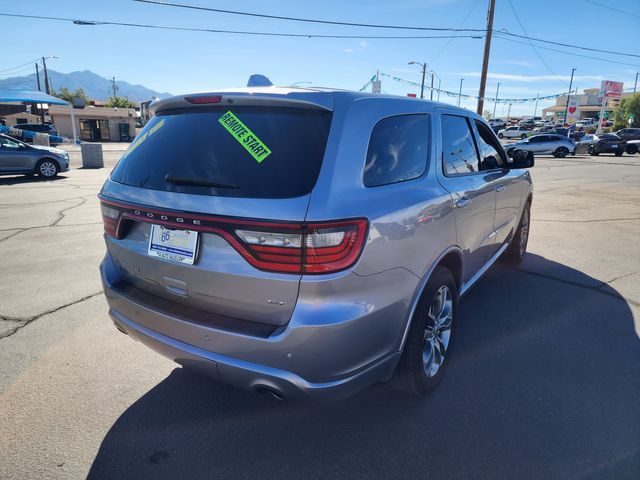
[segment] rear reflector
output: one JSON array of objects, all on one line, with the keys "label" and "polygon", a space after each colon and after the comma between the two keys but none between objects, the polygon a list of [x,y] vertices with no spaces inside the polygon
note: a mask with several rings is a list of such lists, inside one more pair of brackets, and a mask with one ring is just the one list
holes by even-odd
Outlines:
[{"label": "rear reflector", "polygon": [[337,272],[348,268],[355,264],[361,253],[367,236],[368,224],[367,219],[352,219],[335,221],[306,223],[261,221],[159,210],[113,201],[101,198],[101,206],[105,232],[112,237],[121,238],[125,235],[127,224],[133,221],[147,222],[172,228],[186,229],[216,234],[222,237],[255,268],[266,271],[299,274],[319,274]]},{"label": "rear reflector", "polygon": [[199,96],[183,97],[188,102],[194,104],[216,104],[221,102],[222,96],[219,95],[215,96]]}]

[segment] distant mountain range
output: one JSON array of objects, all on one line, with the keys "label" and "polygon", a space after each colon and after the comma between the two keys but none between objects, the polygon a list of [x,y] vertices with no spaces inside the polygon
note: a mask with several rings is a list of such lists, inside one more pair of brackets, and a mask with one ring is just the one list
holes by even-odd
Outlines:
[{"label": "distant mountain range", "polygon": [[[49,69],[48,72],[50,84],[55,91],[65,87],[72,91],[81,87],[89,98],[105,100],[112,95],[112,81],[88,70],[68,73],[62,73]],[[140,85],[134,85],[124,81],[116,80],[117,92],[118,96],[125,97],[132,101],[139,102],[149,100],[153,97],[164,97],[172,95],[167,92],[158,92]],[[38,85],[35,73],[25,76],[0,79],[0,88],[16,88],[23,87],[36,90]],[[40,75],[41,85],[44,92],[44,76],[41,70]]]}]

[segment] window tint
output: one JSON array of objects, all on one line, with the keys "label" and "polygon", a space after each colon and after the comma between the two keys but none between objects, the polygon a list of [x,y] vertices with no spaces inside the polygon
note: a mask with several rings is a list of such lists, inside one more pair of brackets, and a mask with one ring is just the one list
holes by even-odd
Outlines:
[{"label": "window tint", "polygon": [[475,123],[479,135],[478,140],[478,146],[480,151],[481,161],[481,169],[486,170],[498,168],[504,164],[506,160],[503,155],[503,150],[493,132],[484,124],[476,120]]},{"label": "window tint", "polygon": [[422,175],[426,167],[428,148],[428,115],[403,115],[382,119],[374,126],[368,148],[363,178],[364,186],[373,187],[414,179]]},{"label": "window tint", "polygon": [[445,173],[448,175],[456,175],[472,173],[479,170],[477,153],[468,121],[465,117],[446,115],[442,115],[442,144]]},{"label": "window tint", "polygon": [[[112,172],[111,179],[116,182],[149,189],[205,195],[256,198],[290,198],[308,194],[314,186],[318,176],[325,150],[331,121],[331,113],[323,110],[274,107],[219,106],[208,108],[197,108],[168,112],[154,117],[136,138]],[[202,185],[202,181],[230,185],[230,188]],[[169,174],[179,180],[166,181]]]}]

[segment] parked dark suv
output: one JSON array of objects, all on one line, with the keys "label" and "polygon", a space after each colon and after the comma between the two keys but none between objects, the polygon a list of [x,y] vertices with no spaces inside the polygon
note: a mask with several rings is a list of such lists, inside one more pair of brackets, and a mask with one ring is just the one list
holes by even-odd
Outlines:
[{"label": "parked dark suv", "polygon": [[625,128],[619,130],[615,133],[621,138],[626,141],[633,140],[640,140],[640,128]]}]

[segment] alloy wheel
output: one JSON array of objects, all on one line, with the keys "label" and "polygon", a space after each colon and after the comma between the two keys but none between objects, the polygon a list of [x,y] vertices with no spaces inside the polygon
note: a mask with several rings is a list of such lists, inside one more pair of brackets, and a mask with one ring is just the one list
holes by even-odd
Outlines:
[{"label": "alloy wheel", "polygon": [[526,249],[528,239],[529,227],[529,212],[528,208],[524,213],[521,221],[520,232],[519,252],[520,256],[523,256]]},{"label": "alloy wheel", "polygon": [[424,333],[423,364],[424,370],[427,377],[434,377],[438,372],[444,363],[451,336],[451,330],[453,318],[453,297],[451,291],[446,285],[442,285],[437,291],[433,298],[427,314],[426,324]]},{"label": "alloy wheel", "polygon": [[55,175],[56,171],[56,166],[50,161],[45,161],[40,164],[39,171],[44,177],[51,177]]}]

